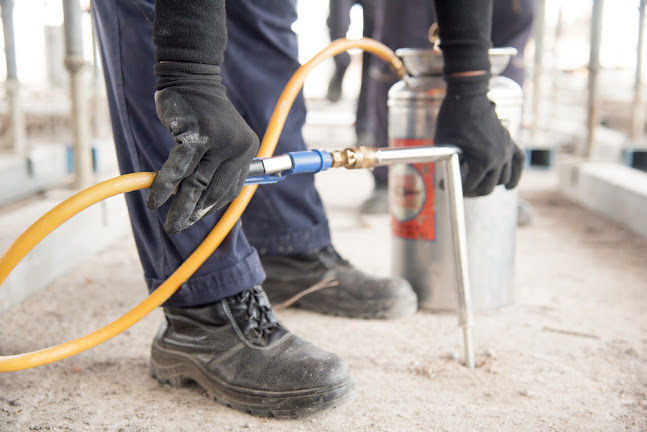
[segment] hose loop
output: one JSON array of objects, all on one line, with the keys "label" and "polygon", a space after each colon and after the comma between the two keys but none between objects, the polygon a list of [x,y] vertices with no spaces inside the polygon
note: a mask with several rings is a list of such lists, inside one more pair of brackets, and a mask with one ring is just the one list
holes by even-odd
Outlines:
[{"label": "hose loop", "polygon": [[[162,304],[175,293],[184,282],[191,277],[221,243],[240,217],[258,186],[252,185],[244,187],[241,193],[229,206],[219,221],[205,239],[178,269],[148,297],[124,315],[111,323],[91,333],[74,340],[33,352],[0,357],[0,372],[11,372],[48,364],[74,355],[104,342],[129,328]],[[31,249],[65,221],[94,204],[118,194],[148,188],[152,183],[155,173],[142,172],[120,176],[100,183],[78,193],[61,203],[29,227],[0,257],[0,284],[9,274]],[[400,76],[405,74],[401,61],[387,46],[369,38],[356,40],[342,39],[334,41],[297,70],[286,85],[278,101],[260,146],[257,157],[270,157],[273,153],[292,105],[310,71],[324,60],[352,48],[360,48],[379,57],[394,67]]]}]

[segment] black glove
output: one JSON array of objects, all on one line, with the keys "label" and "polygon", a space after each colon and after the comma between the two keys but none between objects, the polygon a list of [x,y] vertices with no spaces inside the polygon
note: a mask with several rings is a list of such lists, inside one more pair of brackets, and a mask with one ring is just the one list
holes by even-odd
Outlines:
[{"label": "black glove", "polygon": [[508,131],[502,125],[495,112],[495,104],[488,99],[487,95],[490,73],[474,76],[458,76],[446,75],[447,91],[438,115],[435,136],[436,144],[453,144],[462,149],[461,170],[464,196],[473,197],[490,194],[497,184],[504,184],[508,190],[514,188],[519,181],[524,161],[524,153],[512,140]]},{"label": "black glove", "polygon": [[175,234],[190,226],[202,217],[223,207],[239,194],[246,179],[250,164],[259,147],[259,140],[228,99],[219,75],[220,67],[211,65],[179,62],[175,63],[160,63],[155,65],[155,72],[158,77],[155,96],[158,117],[171,132],[177,144],[157,175],[150,189],[146,204],[152,210],[157,209],[169,199],[174,189],[178,189],[166,219],[165,231]]}]

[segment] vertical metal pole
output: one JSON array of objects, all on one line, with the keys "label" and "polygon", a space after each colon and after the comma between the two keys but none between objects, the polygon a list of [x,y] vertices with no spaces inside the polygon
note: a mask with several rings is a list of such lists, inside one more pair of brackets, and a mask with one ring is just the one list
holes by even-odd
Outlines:
[{"label": "vertical metal pole", "polygon": [[533,70],[533,86],[532,109],[533,120],[532,129],[532,135],[536,135],[541,116],[541,82],[543,78],[544,67],[543,62],[545,31],[545,0],[537,0],[535,21],[534,26],[535,52]]},{"label": "vertical metal pole", "polygon": [[100,104],[99,97],[100,99],[100,73],[98,64],[99,60],[96,31],[97,31],[94,15],[90,12],[92,33],[92,57],[93,61],[92,70],[92,122],[91,120],[92,128],[92,137],[96,140],[100,134],[100,120],[99,116]]},{"label": "vertical metal pole", "polygon": [[14,0],[0,0],[1,13],[3,26],[7,75],[7,79],[5,84],[8,97],[10,121],[10,142],[16,154],[25,154],[27,150],[26,145],[24,117],[21,107],[19,83],[17,75],[17,69],[13,17],[13,12]]},{"label": "vertical metal pole", "polygon": [[587,121],[588,131],[586,145],[584,152],[585,158],[590,158],[593,153],[595,137],[595,130],[599,122],[599,113],[598,80],[600,69],[600,51],[602,30],[603,0],[593,0],[593,6],[591,23],[590,46],[590,51],[588,85],[588,112]]},{"label": "vertical metal pole", "polygon": [[65,65],[70,74],[70,85],[71,93],[75,172],[76,176],[75,186],[79,188],[85,188],[91,185],[93,180],[91,153],[89,116],[88,109],[87,84],[85,78],[85,72],[86,66],[83,57],[81,14],[79,0],[63,0],[65,42],[66,48]]},{"label": "vertical metal pole", "polygon": [[[557,58],[557,51],[561,38],[563,30],[563,13],[564,5],[560,3],[558,11],[557,21],[555,25],[554,37],[551,49],[551,53],[553,58]],[[552,83],[551,88],[550,94],[552,95],[552,103],[556,106],[559,102],[559,91],[560,87],[559,82],[559,71],[555,68],[551,68],[551,77],[550,82]]]},{"label": "vertical metal pole", "polygon": [[644,119],[645,112],[642,99],[642,71],[644,30],[645,24],[645,12],[647,0],[641,0],[639,10],[639,24],[636,67],[632,112],[632,122],[631,137],[634,142],[640,141],[644,134],[645,117]]},{"label": "vertical metal pole", "polygon": [[448,159],[442,162],[444,166],[451,220],[457,276],[458,302],[458,322],[463,331],[465,356],[465,365],[469,368],[474,368],[475,364],[472,334],[473,320],[470,283],[468,266],[467,245],[464,210],[462,184],[460,171],[459,156],[455,154]]}]

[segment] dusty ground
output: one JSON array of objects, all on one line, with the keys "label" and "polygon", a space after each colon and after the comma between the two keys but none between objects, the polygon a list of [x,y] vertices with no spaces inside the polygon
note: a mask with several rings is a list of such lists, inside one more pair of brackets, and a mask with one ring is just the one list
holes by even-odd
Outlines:
[{"label": "dusty ground", "polygon": [[[461,339],[455,316],[424,313],[393,322],[364,321],[327,317],[293,309],[279,313],[288,328],[318,345],[341,355],[349,363],[358,386],[354,400],[327,412],[295,421],[255,418],[212,403],[199,388],[175,389],[152,380],[147,371],[149,343],[162,316],[159,311],[107,343],[64,361],[31,370],[0,375],[0,431],[245,431],[249,430],[396,431],[430,430],[451,431],[647,431],[647,242],[557,197],[552,173],[529,172],[522,183],[521,194],[534,205],[534,224],[519,230],[516,272],[517,302],[503,309],[478,313],[475,331],[478,367],[471,371],[460,365]],[[29,351],[74,338],[109,322],[144,298],[144,287],[134,245],[127,237],[0,318],[0,352],[4,355]],[[353,262],[379,274],[389,273],[388,219],[384,217],[359,218],[356,207],[370,190],[367,173],[324,173],[318,178],[330,215],[335,244]],[[350,181],[357,186],[357,196],[346,193]]]}]

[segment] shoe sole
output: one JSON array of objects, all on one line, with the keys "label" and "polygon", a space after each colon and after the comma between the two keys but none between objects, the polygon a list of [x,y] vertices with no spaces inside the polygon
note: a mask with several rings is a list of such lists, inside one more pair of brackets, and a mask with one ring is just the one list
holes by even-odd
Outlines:
[{"label": "shoe sole", "polygon": [[195,383],[205,390],[210,397],[220,404],[239,411],[260,417],[295,418],[311,414],[334,407],[351,398],[354,388],[354,383],[351,379],[335,387],[319,388],[291,391],[276,391],[270,392],[233,386],[215,378],[192,360],[190,356],[178,352],[165,349],[154,343],[152,349],[149,367],[151,375],[160,382],[176,387],[185,387]]},{"label": "shoe sole", "polygon": [[[348,302],[334,300],[329,302],[327,299],[314,295],[306,296],[294,303],[294,306],[309,310],[315,312],[329,315],[360,319],[395,319],[413,315],[418,310],[417,296],[412,292],[410,296],[378,301]],[[272,304],[276,305],[289,299],[294,293],[295,289],[285,289],[286,283],[279,283],[275,286],[269,286],[266,280],[265,289]]]}]

